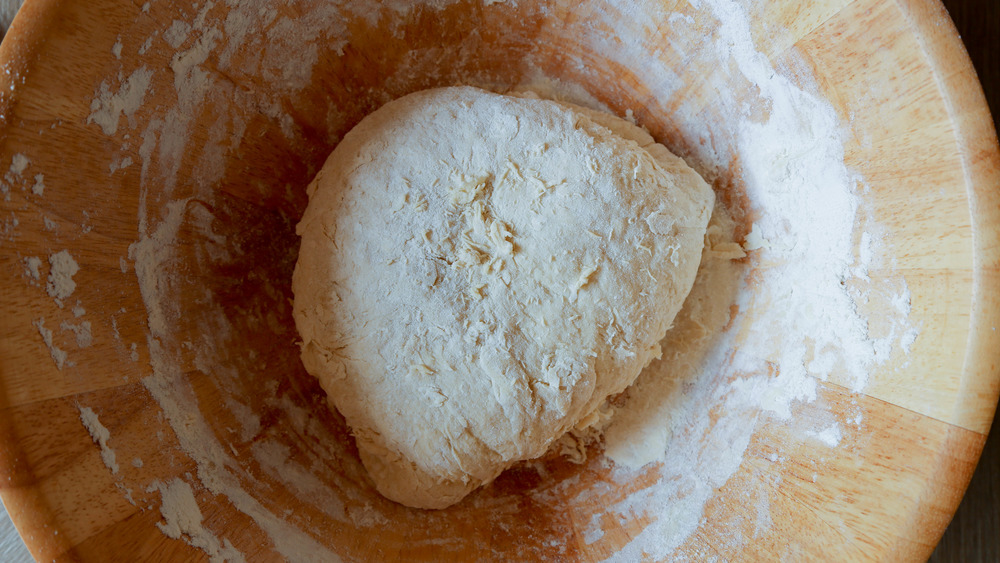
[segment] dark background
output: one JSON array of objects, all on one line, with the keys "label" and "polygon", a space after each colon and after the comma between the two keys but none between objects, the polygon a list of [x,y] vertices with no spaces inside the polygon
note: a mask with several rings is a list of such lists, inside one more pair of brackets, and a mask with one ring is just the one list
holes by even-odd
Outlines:
[{"label": "dark background", "polygon": [[[1000,563],[1000,423],[995,419],[979,464],[964,498],[955,516],[929,561],[933,563]],[[1000,114],[1000,0],[943,0],[960,34],[977,72],[992,113],[995,128]]]}]

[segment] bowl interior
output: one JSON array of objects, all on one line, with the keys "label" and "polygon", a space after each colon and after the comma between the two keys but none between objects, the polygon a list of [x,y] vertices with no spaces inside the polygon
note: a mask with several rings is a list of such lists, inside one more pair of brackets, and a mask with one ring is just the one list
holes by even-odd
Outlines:
[{"label": "bowl interior", "polygon": [[[797,458],[803,490],[880,445],[866,426],[894,425],[879,417],[879,396],[934,416],[955,406],[905,382],[905,370],[963,371],[963,334],[913,347],[923,333],[938,334],[938,309],[918,304],[938,287],[909,272],[929,268],[942,251],[938,234],[907,227],[909,219],[931,213],[937,222],[968,225],[968,196],[958,183],[925,200],[882,185],[893,158],[936,158],[891,144],[907,119],[905,98],[928,92],[927,75],[908,77],[885,71],[893,57],[869,57],[866,69],[848,68],[823,43],[845,34],[838,21],[859,21],[850,2],[797,3],[481,1],[271,3],[66,3],[54,19],[55,2],[39,1],[25,10],[48,23],[46,35],[25,25],[17,48],[80,53],[81,66],[36,75],[30,88],[6,101],[16,114],[29,165],[8,180],[19,214],[18,260],[41,257],[41,273],[18,278],[16,294],[32,310],[31,349],[11,357],[25,366],[23,383],[7,397],[62,401],[46,414],[22,412],[11,433],[53,417],[73,427],[88,408],[110,432],[100,451],[114,450],[117,470],[100,472],[100,511],[116,521],[140,506],[161,509],[139,519],[212,554],[281,555],[292,560],[440,559],[554,560],[706,554],[705,544],[736,530],[740,538],[713,547],[724,558],[748,550],[745,539],[764,533],[772,548],[793,511],[772,503],[780,484],[764,476],[767,462]],[[291,313],[291,275],[297,255],[296,223],[307,202],[305,187],[340,138],[363,117],[388,101],[421,89],[466,83],[499,91],[529,87],[631,117],[710,180],[729,222],[716,242],[746,242],[747,258],[706,257],[695,289],[666,341],[664,358],[645,371],[637,387],[614,400],[624,421],[608,428],[614,464],[600,441],[580,442],[575,462],[559,451],[513,467],[491,484],[445,511],[418,511],[389,502],[373,490],[341,416],[328,410],[324,393],[301,365]],[[82,518],[79,505],[45,516],[62,535],[41,540],[36,555],[124,542]],[[45,281],[58,268],[44,259],[65,248],[79,265],[75,292],[56,300]],[[972,268],[971,234],[965,230],[948,239],[948,268]],[[60,455],[88,456],[90,467],[111,466],[86,439]],[[195,498],[201,517],[184,520],[181,499]],[[964,278],[945,290],[959,300],[972,291]],[[891,18],[894,7],[879,5],[870,19]],[[922,244],[935,244],[935,255],[914,252]],[[44,192],[34,192],[35,173],[43,174]],[[93,343],[78,338],[84,319]],[[907,513],[905,506],[885,510],[888,518]],[[46,357],[66,353],[58,370]],[[902,490],[925,477],[888,485]],[[52,93],[37,105],[31,91]]]},{"label": "bowl interior", "polygon": [[[657,464],[613,475],[597,444],[590,444],[586,461],[576,465],[557,453],[519,465],[462,503],[442,511],[418,511],[387,502],[371,486],[341,417],[327,409],[324,393],[301,365],[291,313],[290,279],[297,253],[295,225],[306,203],[304,188],[343,134],[381,104],[414,91],[437,86],[473,84],[501,91],[523,86],[554,90],[563,96],[604,104],[619,115],[630,114],[674,150],[698,163],[742,220],[740,181],[730,162],[715,162],[712,145],[733,143],[733,139],[706,139],[703,134],[725,135],[727,118],[753,94],[742,75],[720,66],[717,75],[683,89],[672,79],[690,55],[701,50],[706,29],[689,23],[673,34],[671,50],[651,40],[653,16],[553,5],[455,3],[372,9],[353,4],[276,17],[269,25],[250,18],[260,31],[224,35],[196,71],[177,79],[178,58],[172,54],[175,76],[153,74],[151,91],[179,98],[173,109],[137,110],[134,129],[148,144],[132,169],[145,196],[137,209],[145,235],[132,250],[145,304],[162,310],[151,313],[153,396],[173,424],[181,450],[197,452],[199,478],[214,492],[249,500],[235,506],[269,530],[272,538],[290,533],[349,559],[366,557],[374,546],[404,558],[453,554],[521,560],[578,556],[581,550],[613,553],[645,528],[649,519],[605,510],[664,478]],[[586,545],[579,536],[580,521],[606,534]],[[679,110],[705,121],[687,132],[675,117]],[[713,81],[731,92],[714,98],[701,89]],[[725,272],[735,282],[747,268],[742,264]],[[197,50],[198,30],[181,45]],[[627,54],[607,45],[618,40],[628,43]],[[176,420],[197,421],[178,432]],[[726,314],[735,296],[724,297]],[[700,441],[694,433],[681,439]]]}]

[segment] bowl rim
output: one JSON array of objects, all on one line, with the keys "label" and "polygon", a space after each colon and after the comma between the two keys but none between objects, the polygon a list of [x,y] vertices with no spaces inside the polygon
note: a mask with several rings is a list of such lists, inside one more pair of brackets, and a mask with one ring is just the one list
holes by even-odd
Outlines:
[{"label": "bowl rim", "polygon": [[[956,413],[953,418],[969,422],[952,426],[970,431],[976,439],[966,439],[969,434],[955,435],[950,443],[979,459],[1000,398],[1000,335],[995,327],[1000,324],[1000,145],[986,99],[975,70],[955,26],[941,0],[895,0],[902,13],[907,16],[909,29],[915,34],[930,65],[955,132],[970,208],[973,242],[973,302],[979,306],[971,308],[967,348],[959,390],[955,398],[956,411],[973,403],[979,410],[973,414]],[[0,59],[10,72],[0,74],[0,130],[10,127],[10,117],[16,113],[17,97],[6,94],[18,90],[13,78],[25,75],[45,51],[44,34],[50,23],[59,17],[64,0],[30,0],[20,8],[0,45]],[[949,514],[946,520],[927,508],[930,499],[923,498],[914,511],[910,538],[898,536],[885,554],[922,552],[925,558],[931,554],[959,505],[975,469],[974,463],[964,471],[956,470],[949,451],[940,450],[937,457],[937,473],[963,493],[943,500]],[[0,495],[24,543],[35,558],[51,553],[54,541],[63,548],[58,553],[71,547],[52,537],[53,521],[44,496],[30,487],[0,486]],[[15,442],[0,443],[0,474],[29,471]],[[0,358],[0,376],[11,368]]]}]

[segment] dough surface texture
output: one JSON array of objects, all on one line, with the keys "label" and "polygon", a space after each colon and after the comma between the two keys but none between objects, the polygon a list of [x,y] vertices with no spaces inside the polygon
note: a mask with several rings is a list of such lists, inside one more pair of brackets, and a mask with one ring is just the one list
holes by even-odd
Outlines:
[{"label": "dough surface texture", "polygon": [[715,195],[696,172],[639,128],[614,116],[560,102],[495,94],[468,86],[421,91],[390,102],[361,121],[338,145],[308,188],[309,203],[298,227],[302,245],[293,278],[294,316],[302,342],[302,360],[353,430],[362,461],[380,493],[413,508],[442,508],[453,504],[515,462],[540,456],[568,429],[586,426],[608,395],[622,392],[660,351],[659,344],[693,284]]}]

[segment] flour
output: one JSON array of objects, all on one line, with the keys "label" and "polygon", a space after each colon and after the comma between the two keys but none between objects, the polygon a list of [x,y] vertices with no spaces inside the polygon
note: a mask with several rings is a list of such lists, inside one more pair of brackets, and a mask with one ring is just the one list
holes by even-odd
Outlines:
[{"label": "flour", "polygon": [[35,281],[40,281],[41,277],[40,268],[42,265],[42,260],[36,256],[32,256],[24,259],[25,267],[25,274],[31,279]]},{"label": "flour", "polygon": [[[253,443],[252,452],[254,458],[260,462],[263,469],[273,476],[280,477],[290,483],[293,494],[304,503],[319,503],[340,519],[345,519],[346,512],[343,501],[336,496],[322,481],[313,474],[310,468],[290,461],[291,456],[287,445],[274,440],[260,440]],[[366,519],[376,519],[382,515],[367,515]]]},{"label": "flour", "polygon": [[605,533],[601,521],[601,514],[595,514],[591,519],[584,531],[583,538],[584,543],[588,545],[595,543],[603,537]]},{"label": "flour", "polygon": [[76,290],[76,284],[72,277],[79,272],[79,266],[67,250],[63,250],[49,257],[50,271],[46,287],[47,293],[58,301],[68,298]]},{"label": "flour", "polygon": [[16,153],[12,157],[12,161],[6,176],[7,180],[12,183],[17,179],[19,179],[30,163],[30,161],[24,154]]},{"label": "flour", "polygon": [[[247,492],[236,473],[240,466],[229,449],[223,448],[199,411],[192,410],[194,392],[179,368],[182,356],[188,354],[187,350],[173,341],[171,331],[178,314],[177,303],[163,299],[172,283],[172,267],[176,258],[174,248],[179,230],[186,218],[185,211],[190,200],[178,200],[167,203],[164,217],[153,231],[140,233],[140,239],[130,247],[130,255],[135,261],[135,270],[147,309],[149,334],[147,342],[154,374],[143,379],[142,383],[161,407],[184,451],[198,463],[197,475],[202,484],[215,494],[223,495],[239,510],[250,517],[267,532],[278,553],[292,561],[329,561],[335,563],[340,559],[303,531],[289,522],[286,514],[274,514]],[[221,323],[218,330],[209,330],[205,333],[220,340],[208,340],[208,346],[194,348],[204,366],[223,366],[214,355],[214,351],[225,347],[225,330]],[[223,316],[214,303],[207,313]],[[146,225],[145,218],[140,216],[140,225]]]},{"label": "flour", "polygon": [[114,160],[109,166],[109,172],[113,174],[115,172],[119,170],[125,169],[133,164],[132,157],[126,156],[118,160]]},{"label": "flour", "polygon": [[76,339],[76,343],[79,348],[85,348],[90,346],[93,342],[93,338],[91,328],[91,323],[88,321],[84,321],[78,324],[75,324],[63,321],[60,326],[61,329],[65,331],[70,331],[74,333]]},{"label": "flour", "polygon": [[147,38],[139,48],[137,52],[140,55],[144,55],[149,49],[152,45],[153,41],[153,36]]},{"label": "flour", "polygon": [[[854,191],[860,180],[844,166],[842,130],[830,104],[804,91],[773,69],[767,59],[757,52],[750,36],[748,15],[739,4],[723,0],[698,2],[720,21],[714,45],[721,61],[732,61],[743,77],[756,87],[770,108],[770,116],[763,122],[732,116],[738,133],[732,145],[710,144],[692,158],[710,170],[713,162],[725,162],[737,154],[744,168],[747,194],[757,217],[741,246],[756,264],[767,264],[752,292],[725,270],[735,267],[721,262],[704,263],[690,300],[693,337],[684,337],[683,318],[668,339],[679,338],[677,347],[664,342],[665,359],[673,353],[670,363],[644,372],[605,434],[607,455],[616,462],[621,479],[628,479],[632,468],[655,460],[663,463],[660,483],[612,508],[611,512],[656,514],[656,520],[613,558],[624,562],[645,556],[666,557],[700,524],[700,505],[738,469],[757,420],[764,412],[785,421],[791,419],[792,404],[816,400],[818,380],[828,380],[839,365],[847,369],[838,375],[856,391],[864,389],[870,369],[888,360],[886,344],[899,336],[893,332],[881,339],[872,338],[853,298],[842,282],[853,277],[863,281],[876,248],[870,236],[866,241],[864,263],[856,259],[852,239],[860,200]],[[724,329],[730,302],[753,321],[752,330]],[[825,445],[836,448],[842,437],[835,425],[814,436]],[[772,374],[737,377],[728,384],[709,375],[769,373],[765,361],[774,366]],[[691,138],[708,138],[697,123],[681,121]],[[704,406],[723,403],[719,420],[708,419]],[[771,524],[763,509],[754,525],[758,532]],[[892,326],[903,326],[908,312],[903,306]],[[736,349],[731,359],[712,350]],[[901,302],[906,300],[905,283],[898,287]],[[712,300],[727,293],[731,299]],[[713,299],[698,299],[702,292]]]},{"label": "flour", "polygon": [[31,190],[34,195],[39,196],[43,196],[45,186],[44,182],[44,178],[43,174],[39,173],[34,176],[35,183],[32,185]]},{"label": "flour", "polygon": [[113,135],[117,132],[120,120],[123,115],[131,122],[134,118],[135,112],[140,108],[149,86],[153,71],[143,67],[132,72],[126,80],[121,83],[117,92],[113,92],[110,85],[107,81],[102,83],[90,107],[91,112],[87,119],[87,123],[94,123],[100,126],[106,135]]},{"label": "flour", "polygon": [[832,448],[838,446],[842,438],[842,433],[839,425],[835,424],[819,432],[813,431],[805,431],[806,435],[819,441]]},{"label": "flour", "polygon": [[192,488],[188,483],[175,477],[167,483],[155,482],[152,487],[160,492],[162,499],[160,510],[165,520],[157,525],[164,534],[175,539],[182,539],[187,543],[204,551],[212,563],[231,562],[246,562],[245,557],[231,543],[228,539],[219,540],[203,523],[203,517]]},{"label": "flour", "polygon": [[4,175],[5,182],[0,182],[0,193],[4,193],[5,200],[10,201],[10,186],[20,182],[24,171],[30,163],[29,159],[24,154],[17,153],[12,156],[11,164],[8,170]]},{"label": "flour", "polygon": [[97,415],[91,408],[78,406],[80,413],[80,417],[82,422],[90,434],[93,440],[99,447],[102,460],[112,474],[118,474],[119,468],[116,459],[116,453],[108,444],[111,437],[109,430],[101,423]]},{"label": "flour", "polygon": [[56,346],[54,342],[53,331],[44,326],[44,319],[38,319],[32,323],[37,329],[50,353],[51,358],[55,362],[57,369],[61,370],[66,365],[72,365],[67,361],[68,353]]},{"label": "flour", "polygon": [[192,25],[182,20],[174,20],[170,27],[163,33],[163,38],[172,48],[177,49],[186,39],[191,30]]}]

